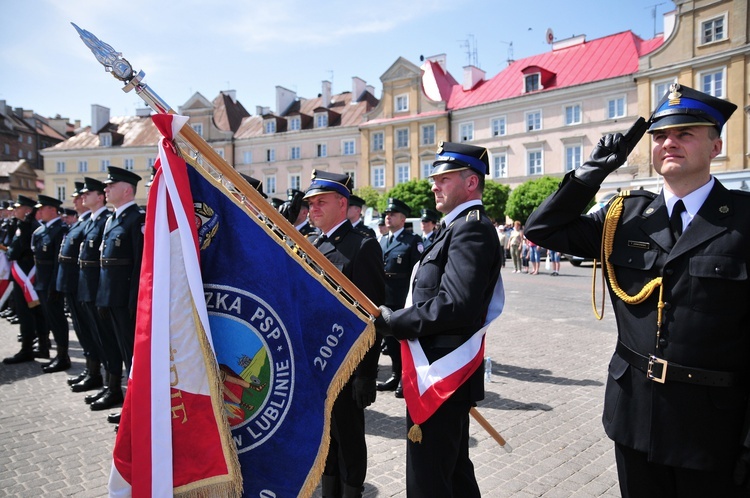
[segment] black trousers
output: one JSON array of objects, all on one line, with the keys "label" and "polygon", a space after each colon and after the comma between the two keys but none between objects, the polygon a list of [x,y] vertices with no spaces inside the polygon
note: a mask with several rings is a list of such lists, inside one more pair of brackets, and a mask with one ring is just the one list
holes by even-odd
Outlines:
[{"label": "black trousers", "polygon": [[95,338],[93,329],[87,318],[86,313],[81,302],[76,299],[75,293],[65,293],[66,300],[71,313],[71,319],[74,331],[83,350],[85,356],[100,364],[100,348]]},{"label": "black trousers", "polygon": [[[82,302],[81,304],[87,320],[91,325],[97,345],[101,354],[101,359],[104,365],[105,369],[109,374],[121,377],[123,372],[123,361],[117,339],[109,317],[107,308],[98,309],[93,302]],[[105,314],[107,319],[102,317],[100,313]]]},{"label": "black trousers", "polygon": [[362,486],[366,477],[367,463],[367,451],[365,439],[364,410],[357,407],[352,395],[351,379],[343,388],[334,404],[331,419],[330,444],[325,467],[324,474],[330,476],[338,476],[343,483],[356,488]]},{"label": "black trousers", "polygon": [[673,467],[649,462],[646,454],[615,442],[615,453],[620,487],[623,498],[695,498],[717,497],[728,498],[750,496],[748,490],[741,489],[734,485],[732,477],[733,470],[732,466],[714,471],[705,471]]},{"label": "black trousers", "polygon": [[[481,494],[474,473],[474,468],[469,456],[469,411],[472,404],[447,401],[426,421],[420,425],[423,437],[421,443],[415,443],[407,439],[406,474],[407,497],[412,498],[479,498]],[[407,430],[414,424],[407,410]]]},{"label": "black trousers", "polygon": [[65,356],[68,354],[69,339],[69,328],[67,319],[64,308],[64,294],[55,292],[52,296],[48,295],[48,290],[38,290],[39,299],[48,327],[51,332],[56,344],[57,356]]},{"label": "black trousers", "polygon": [[134,317],[129,307],[109,307],[108,310],[112,326],[115,333],[122,357],[129,374],[131,368],[134,345],[135,323]]},{"label": "black trousers", "polygon": [[12,295],[14,301],[16,314],[19,320],[20,331],[22,340],[21,352],[27,353],[32,353],[34,339],[38,337],[38,348],[43,351],[48,351],[50,347],[49,335],[43,313],[39,305],[30,309],[25,298],[22,285],[14,281]]}]

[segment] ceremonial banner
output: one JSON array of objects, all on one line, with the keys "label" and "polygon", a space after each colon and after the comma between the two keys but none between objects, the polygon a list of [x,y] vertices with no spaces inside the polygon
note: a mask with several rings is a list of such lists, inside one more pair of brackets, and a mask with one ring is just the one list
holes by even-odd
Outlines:
[{"label": "ceremonial banner", "polygon": [[11,280],[11,265],[4,251],[0,251],[0,309],[2,309],[12,293],[13,284]]},{"label": "ceremonial banner", "polygon": [[40,304],[38,295],[35,290],[34,287],[36,268],[34,265],[28,274],[28,275],[24,273],[17,261],[13,261],[11,265],[11,272],[13,276],[13,280],[22,287],[23,293],[29,308],[37,307]]},{"label": "ceremonial banner", "polygon": [[203,281],[213,343],[223,379],[226,412],[241,463],[245,497],[290,497],[311,495],[318,483],[324,467],[329,440],[330,413],[337,394],[374,340],[374,326],[337,292],[332,291],[321,274],[313,269],[281,237],[278,228],[272,229],[250,213],[238,195],[228,194],[218,181],[200,168],[188,168],[200,243]]},{"label": "ceremonial banner", "polygon": [[194,218],[185,162],[177,154],[171,140],[188,119],[160,114],[152,118],[164,137],[160,142],[156,174],[149,193],[140,281],[133,363],[114,451],[109,487],[110,496],[160,497],[237,496],[242,488],[236,454],[223,413],[219,375],[208,334],[208,321],[201,280]]}]

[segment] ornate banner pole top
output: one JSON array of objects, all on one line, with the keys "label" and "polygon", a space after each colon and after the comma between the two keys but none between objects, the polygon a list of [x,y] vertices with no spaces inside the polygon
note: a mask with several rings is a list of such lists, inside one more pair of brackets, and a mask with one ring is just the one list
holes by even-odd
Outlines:
[{"label": "ornate banner pole top", "polygon": [[145,76],[144,72],[140,71],[136,74],[131,65],[126,59],[122,58],[122,53],[116,51],[113,47],[99,39],[94,35],[86,30],[79,28],[76,24],[71,22],[84,43],[92,52],[96,58],[104,67],[106,72],[110,72],[118,80],[125,82],[123,91],[127,93],[134,89],[139,96],[157,113],[172,113],[170,106],[146,85],[142,81]]}]

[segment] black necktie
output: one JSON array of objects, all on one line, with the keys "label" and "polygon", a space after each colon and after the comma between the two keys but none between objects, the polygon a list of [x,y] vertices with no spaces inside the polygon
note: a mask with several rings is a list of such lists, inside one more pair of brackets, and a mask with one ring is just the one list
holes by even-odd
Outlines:
[{"label": "black necktie", "polygon": [[391,233],[389,233],[387,241],[387,243],[386,247],[390,247],[393,241],[393,234]]},{"label": "black necktie", "polygon": [[328,237],[324,234],[322,234],[315,240],[314,245],[316,248],[318,247],[328,240]]},{"label": "black necktie", "polygon": [[683,230],[683,226],[681,214],[685,211],[685,207],[682,200],[678,200],[675,204],[672,210],[672,214],[670,216],[670,226],[674,241],[676,242],[682,234]]}]

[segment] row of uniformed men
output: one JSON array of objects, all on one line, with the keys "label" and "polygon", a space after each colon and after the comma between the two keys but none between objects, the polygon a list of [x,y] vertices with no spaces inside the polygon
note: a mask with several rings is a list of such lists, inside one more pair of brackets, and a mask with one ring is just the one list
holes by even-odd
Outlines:
[{"label": "row of uniformed men", "polygon": [[[73,392],[98,391],[84,398],[92,410],[103,410],[118,406],[124,401],[121,384],[125,367],[129,372],[132,360],[139,271],[142,254],[144,213],[135,202],[136,187],[141,177],[130,171],[116,167],[109,167],[105,182],[86,177],[83,182],[77,182],[72,198],[78,218],[69,228],[60,217],[62,200],[39,194],[37,201],[21,195],[12,206],[13,220],[5,224],[5,253],[12,270],[14,310],[18,319],[21,335],[21,351],[3,360],[5,364],[29,362],[37,358],[49,358],[51,346],[49,335],[50,331],[55,341],[56,356],[49,362],[42,365],[43,372],[51,373],[68,370],[72,366],[68,352],[69,330],[65,309],[67,303],[73,327],[86,358],[86,369],[79,375],[67,379]],[[113,413],[107,418],[114,423],[119,422],[119,413]],[[115,207],[112,213],[107,208],[107,203]]]}]

